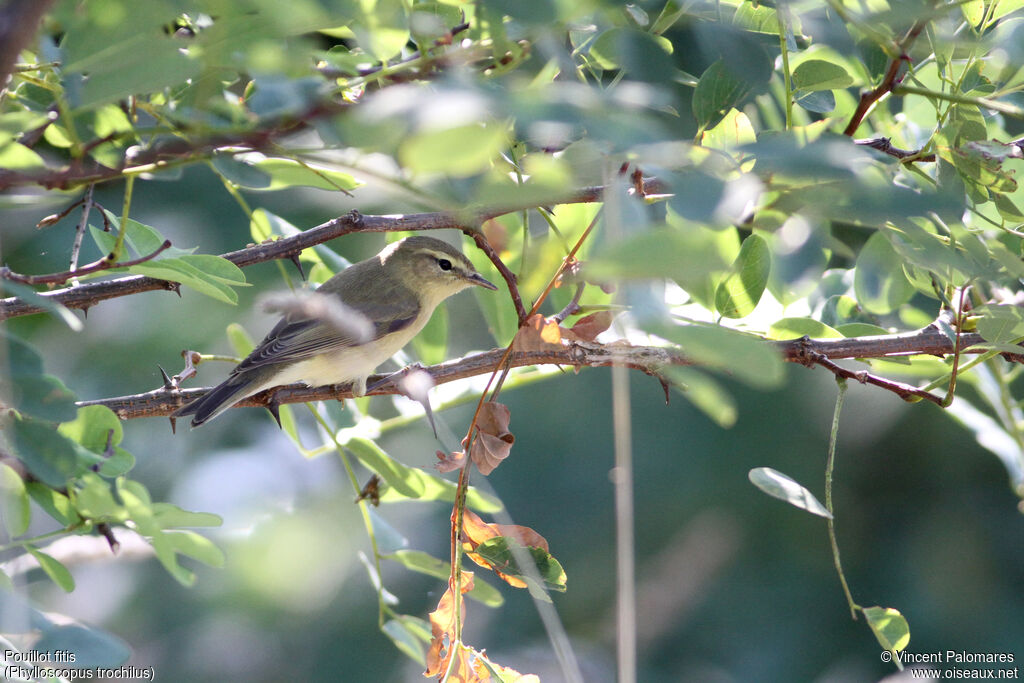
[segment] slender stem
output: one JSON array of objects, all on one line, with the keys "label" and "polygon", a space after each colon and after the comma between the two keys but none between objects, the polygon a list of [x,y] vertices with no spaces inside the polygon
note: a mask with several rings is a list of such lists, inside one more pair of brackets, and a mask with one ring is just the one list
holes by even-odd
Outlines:
[{"label": "slender stem", "polygon": [[785,90],[785,130],[792,129],[793,99],[793,92],[788,52],[787,35],[789,31],[789,17],[788,8],[784,3],[780,3],[777,9],[777,14],[779,26],[779,38],[782,62],[782,67]]},{"label": "slender stem", "polygon": [[832,494],[832,487],[839,420],[847,389],[847,381],[843,378],[837,377],[838,393],[830,435],[825,475],[825,505],[830,515],[827,521],[828,533],[832,551],[833,560],[841,585],[851,611],[851,616],[855,621],[857,618],[857,611],[861,608],[854,601],[842,568],[834,523],[834,510]]},{"label": "slender stem", "polygon": [[993,110],[1017,118],[1024,118],[1024,109],[1006,102],[995,100],[985,97],[970,96],[953,93],[940,92],[925,88],[907,85],[900,85],[893,88],[892,92],[897,95],[915,94],[956,103],[972,104],[982,108]]},{"label": "slender stem", "polygon": [[[376,589],[378,600],[378,625],[381,629],[384,625],[386,607],[383,592],[381,557],[368,507],[367,500],[357,500],[357,504],[360,510],[373,553],[374,561],[378,579]],[[355,493],[358,497],[361,490],[360,485],[349,458],[343,447],[337,438],[338,430],[327,424],[327,422],[311,404],[307,404],[311,414],[324,431],[330,435],[340,459]]]},{"label": "slender stem", "polygon": [[120,227],[114,247],[112,251],[106,258],[107,262],[114,263],[120,261],[124,248],[124,240],[127,229],[135,179],[134,175],[125,177],[125,189],[122,212],[120,220]]},{"label": "slender stem", "polygon": [[[84,233],[88,226],[88,221],[93,202],[93,195],[94,185],[89,184],[87,187],[83,203],[82,215],[77,227],[71,253],[69,265],[69,272],[75,272],[78,268],[78,261],[84,235]],[[71,281],[73,286],[78,286],[79,284],[77,277],[73,277]]]}]

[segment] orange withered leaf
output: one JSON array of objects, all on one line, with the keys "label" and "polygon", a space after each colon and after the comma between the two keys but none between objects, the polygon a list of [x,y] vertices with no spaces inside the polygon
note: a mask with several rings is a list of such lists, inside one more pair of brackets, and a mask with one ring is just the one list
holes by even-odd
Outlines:
[{"label": "orange withered leaf", "polygon": [[466,646],[460,646],[454,655],[455,661],[447,678],[448,683],[540,683],[540,679],[535,675],[524,675],[508,667],[501,666],[488,658],[485,653]]},{"label": "orange withered leaf", "polygon": [[513,349],[520,352],[541,351],[556,346],[560,347],[562,338],[561,329],[556,322],[547,320],[541,314],[535,314],[526,320],[517,333],[513,343]]},{"label": "orange withered leaf", "polygon": [[[439,676],[447,669],[449,661],[453,653],[453,648],[457,642],[455,608],[455,597],[451,584],[442,596],[435,611],[431,612],[429,616],[432,636],[431,643],[426,655],[427,667],[423,676]],[[463,571],[461,575],[461,593],[464,594],[473,589],[473,572]],[[460,620],[464,621],[465,613],[465,601],[461,601]]]}]

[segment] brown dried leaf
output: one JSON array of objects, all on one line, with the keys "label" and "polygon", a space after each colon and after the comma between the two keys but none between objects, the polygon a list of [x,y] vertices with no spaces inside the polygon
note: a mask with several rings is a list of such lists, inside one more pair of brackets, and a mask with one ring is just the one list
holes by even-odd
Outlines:
[{"label": "brown dried leaf", "polygon": [[462,468],[466,464],[467,460],[465,453],[460,451],[447,454],[439,450],[435,452],[439,462],[434,465],[440,473],[446,473],[454,471]]},{"label": "brown dried leaf", "polygon": [[[423,676],[439,676],[447,669],[448,663],[452,655],[452,644],[457,642],[455,627],[455,596],[450,584],[439,602],[436,610],[430,613],[429,617],[432,635],[431,643],[426,655],[427,668]],[[461,575],[462,585],[460,591],[463,595],[473,588],[473,572],[463,571]],[[460,619],[464,621],[465,611],[465,601],[460,601],[461,609],[461,615]]]},{"label": "brown dried leaf", "polygon": [[560,347],[562,339],[561,330],[556,322],[547,320],[540,313],[529,317],[519,329],[513,342],[513,350],[521,352],[542,351],[555,346]]},{"label": "brown dried leaf", "polygon": [[485,402],[481,407],[477,421],[478,434],[472,445],[470,452],[472,460],[483,475],[488,475],[509,455],[511,448],[515,441],[514,435],[509,432],[510,412],[507,406],[494,402]]},{"label": "brown dried leaf", "polygon": [[[501,666],[487,658],[484,652],[473,649],[461,644],[454,655],[456,659],[451,671],[446,680],[450,683],[540,683],[539,677],[535,675],[524,675],[508,667]],[[501,678],[496,678],[492,675],[492,671],[498,674]]]},{"label": "brown dried leaf", "polygon": [[593,342],[599,334],[605,331],[611,326],[614,316],[610,311],[599,311],[584,317],[577,321],[568,332],[576,338],[583,341],[589,342]]}]

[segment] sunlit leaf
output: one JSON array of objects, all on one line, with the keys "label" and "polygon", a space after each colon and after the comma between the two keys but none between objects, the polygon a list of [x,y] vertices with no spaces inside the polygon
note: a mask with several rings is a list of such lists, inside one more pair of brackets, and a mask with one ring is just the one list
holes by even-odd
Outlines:
[{"label": "sunlit leaf", "polygon": [[789,477],[771,468],[761,467],[749,470],[748,477],[753,484],[767,494],[813,514],[827,518],[833,517],[810,491]]},{"label": "sunlit leaf", "polygon": [[865,619],[875,635],[883,649],[893,652],[903,651],[910,642],[909,624],[899,611],[893,608],[888,608],[877,606],[862,608]]},{"label": "sunlit leaf", "polygon": [[771,257],[769,249],[764,239],[757,235],[750,235],[744,240],[739,254],[733,265],[733,271],[719,286],[716,292],[715,307],[722,316],[729,318],[743,318],[752,313],[762,295],[767,284],[771,266]]},{"label": "sunlit leaf", "polygon": [[47,553],[39,550],[33,546],[29,545],[24,547],[37,561],[44,572],[55,584],[66,592],[74,591],[75,583],[74,579],[68,569],[60,562]]}]

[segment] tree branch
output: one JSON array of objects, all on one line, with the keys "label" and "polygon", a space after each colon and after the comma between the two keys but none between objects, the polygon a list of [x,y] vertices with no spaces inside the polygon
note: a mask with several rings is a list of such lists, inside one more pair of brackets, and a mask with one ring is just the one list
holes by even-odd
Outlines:
[{"label": "tree branch", "polygon": [[[894,335],[836,339],[799,339],[766,343],[776,348],[787,362],[823,364],[835,373],[835,359],[901,357],[916,355],[946,356],[954,352],[954,342],[937,327],[930,326],[914,332]],[[546,349],[513,352],[507,361],[511,367],[551,364],[579,367],[624,366],[657,377],[660,369],[668,365],[693,365],[683,350],[661,347],[570,341]],[[103,405],[114,411],[120,419],[169,416],[180,407],[204,394],[208,389],[177,390],[162,387],[142,394],[78,402],[80,406]],[[268,406],[272,403],[284,404],[348,398],[352,396],[349,385],[310,388],[302,385],[289,385],[284,387],[259,393],[240,402],[237,407]],[[436,385],[495,371],[506,349],[494,349],[425,368]],[[907,398],[920,395],[918,388],[872,376],[880,381],[863,380]],[[970,348],[986,343],[976,332],[961,336],[961,353],[981,353]],[[392,382],[384,382],[368,393],[375,395],[400,393]],[[367,385],[384,380],[387,376],[372,376]],[[852,378],[861,381],[861,374],[844,370]],[[1023,361],[1024,356],[1012,356],[1010,360]]]},{"label": "tree branch", "polygon": [[[223,254],[222,257],[241,267],[272,260],[297,256],[302,250],[353,232],[419,231],[445,229],[459,229],[479,242],[479,224],[491,218],[533,207],[522,204],[458,212],[441,212],[380,216],[367,216],[354,211],[290,237]],[[177,283],[136,275],[40,293],[41,296],[69,308],[86,309],[102,301],[145,291],[162,290],[178,291]],[[44,308],[13,297],[0,300],[0,321],[15,317],[43,312]],[[586,203],[599,201],[605,189],[599,185],[580,189],[553,203],[559,204]],[[656,179],[649,179],[644,182],[645,193],[654,194],[664,191],[664,186]],[[516,297],[518,293],[514,286],[514,276],[505,269],[504,275]],[[488,255],[500,271],[505,267],[491,250]]]},{"label": "tree branch", "polygon": [[[152,172],[171,164],[205,157],[222,148],[231,147],[258,151],[268,148],[275,139],[304,129],[311,120],[340,113],[346,110],[349,105],[322,100],[300,114],[282,117],[259,129],[216,133],[198,141],[179,138],[162,138],[156,144],[141,150],[131,148],[134,154],[127,155],[111,168],[92,159],[71,159],[63,168],[24,172],[0,169],[0,190],[23,185],[37,185],[50,189],[67,189],[86,184],[93,184],[122,177],[126,173]],[[85,147],[104,142],[100,140],[85,143]]]},{"label": "tree branch", "polygon": [[113,263],[108,260],[113,254],[107,256],[80,268],[73,268],[67,271],[43,275],[25,275],[17,273],[5,266],[0,268],[0,279],[5,279],[26,284],[61,284],[72,278],[97,272],[133,266],[149,261],[155,258],[161,253],[172,246],[170,240],[166,240],[151,253],[134,259]]},{"label": "tree branch", "polygon": [[910,61],[906,53],[910,46],[927,25],[926,21],[919,19],[910,29],[898,45],[899,53],[892,59],[882,80],[877,87],[869,91],[862,92],[856,109],[850,121],[843,134],[852,137],[873,105],[886,94],[892,91],[897,84],[897,79],[902,61]]}]

